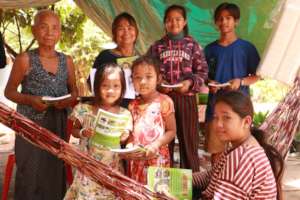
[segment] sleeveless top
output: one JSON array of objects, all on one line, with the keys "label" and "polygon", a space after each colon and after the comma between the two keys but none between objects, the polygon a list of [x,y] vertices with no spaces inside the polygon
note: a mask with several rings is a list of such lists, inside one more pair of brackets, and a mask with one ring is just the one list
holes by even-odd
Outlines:
[{"label": "sleeveless top", "polygon": [[[68,78],[67,61],[66,63],[67,57],[63,53],[57,52],[58,57],[59,61],[58,64],[58,68],[56,74],[51,74],[46,71],[43,67],[38,54],[38,49],[36,49],[28,52],[30,60],[30,66],[28,74],[26,75],[21,83],[22,88],[21,93],[26,94],[40,96],[48,96],[57,97],[68,94],[67,82]],[[40,122],[45,115],[46,111],[42,112],[38,112],[28,105],[23,105],[17,104],[17,111],[30,119],[34,121]]]}]

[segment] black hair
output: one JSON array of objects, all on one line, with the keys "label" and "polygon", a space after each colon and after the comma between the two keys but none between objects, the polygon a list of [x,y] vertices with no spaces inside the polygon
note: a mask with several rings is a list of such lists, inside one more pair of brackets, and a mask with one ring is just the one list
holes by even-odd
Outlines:
[{"label": "black hair", "polygon": [[124,19],[128,21],[129,24],[135,28],[136,32],[136,39],[137,39],[139,31],[135,18],[133,16],[126,12],[123,12],[121,13],[114,18],[112,25],[112,31],[113,41],[115,41],[116,37],[116,33],[118,26],[120,22],[120,21]]},{"label": "black hair", "polygon": [[[277,188],[277,199],[281,199],[282,195],[281,188],[281,180],[283,172],[284,161],[280,153],[271,145],[267,142],[266,133],[263,131],[255,127],[251,127],[251,133],[256,139],[260,145],[265,151],[266,155],[269,160],[276,180]],[[231,107],[232,110],[236,113],[242,118],[249,116],[253,119],[254,112],[253,105],[249,96],[246,95],[239,91],[229,91],[223,92],[218,94],[216,98],[215,105],[220,102],[222,102]]]},{"label": "black hair", "polygon": [[[170,12],[174,10],[179,10],[177,11],[181,12],[182,15],[184,19],[185,20],[187,21],[187,13],[185,7],[184,7],[180,5],[179,5],[174,4],[170,6],[165,10],[164,15],[164,24],[166,21],[167,17],[169,13]],[[186,24],[183,29],[185,37],[186,36],[188,35],[188,23],[186,23]]]},{"label": "black hair", "polygon": [[107,64],[106,64],[97,69],[96,73],[95,74],[94,85],[94,89],[93,87],[95,97],[93,103],[96,104],[102,101],[99,89],[101,85],[104,80],[106,75],[116,71],[118,72],[120,77],[121,83],[121,94],[119,99],[117,100],[115,105],[119,105],[121,102],[123,98],[126,88],[126,84],[124,72],[122,68],[116,64],[114,63],[109,63]]},{"label": "black hair", "polygon": [[239,20],[240,18],[240,10],[238,6],[236,4],[224,2],[217,6],[217,7],[214,12],[214,21],[216,22],[218,19],[221,13],[221,12],[225,10],[229,12],[232,17],[236,20]]},{"label": "black hair", "polygon": [[152,57],[147,55],[142,55],[144,56],[141,56],[135,60],[132,64],[132,73],[133,73],[135,68],[140,65],[144,64],[153,66],[154,69],[156,73],[158,79],[160,75],[160,62],[156,59]]}]

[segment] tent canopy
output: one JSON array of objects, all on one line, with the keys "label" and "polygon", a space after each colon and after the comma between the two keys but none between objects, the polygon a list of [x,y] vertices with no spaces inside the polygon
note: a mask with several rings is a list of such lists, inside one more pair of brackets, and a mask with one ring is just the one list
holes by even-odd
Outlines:
[{"label": "tent canopy", "polygon": [[[222,0],[138,0],[75,0],[78,6],[103,30],[110,35],[111,33],[111,24],[114,17],[120,13],[126,11],[133,15],[137,21],[140,31],[138,44],[138,48],[142,53],[146,51],[152,42],[162,37],[164,33],[163,18],[165,9],[172,4],[179,4],[185,6],[188,12],[188,24],[191,35],[203,46],[204,46],[218,38],[219,34],[215,27],[213,19],[213,13],[216,6],[225,1]],[[272,29],[273,24],[272,21],[278,12],[280,6],[285,0],[232,0],[231,2],[236,3],[241,8],[241,19],[237,30],[240,37],[250,41],[254,43],[260,52],[262,52],[265,46]]]},{"label": "tent canopy", "polygon": [[[262,56],[262,60],[259,72],[261,75],[273,78],[289,84],[293,82],[295,76],[300,62],[298,58],[300,58],[295,52],[300,52],[295,46],[299,43],[294,39],[300,30],[300,28],[297,28],[300,23],[299,5],[299,0],[230,0],[241,8],[241,18],[237,30],[239,37],[251,41],[257,48]],[[202,47],[215,40],[219,37],[219,33],[215,27],[213,19],[213,14],[215,7],[225,0],[74,0],[87,16],[93,20],[104,32],[111,36],[111,25],[115,16],[124,11],[132,14],[135,18],[139,27],[139,35],[137,44],[137,48],[140,53],[144,53],[154,41],[160,39],[164,34],[164,28],[163,21],[164,11],[169,5],[174,4],[182,5],[187,9],[189,33],[200,43]],[[30,0],[26,1],[20,0],[11,1],[7,0],[0,0],[0,8],[20,8],[49,5],[54,3],[59,0]],[[286,23],[282,19],[290,10],[297,14],[292,16],[288,15]],[[266,61],[274,60],[274,56],[276,59],[276,63]],[[281,25],[288,23],[287,28]],[[283,37],[285,42],[283,47],[282,42]],[[285,23],[278,23],[279,20]],[[274,31],[271,37],[273,29]]]},{"label": "tent canopy", "polygon": [[[213,18],[213,12],[217,5],[223,2],[223,0],[135,0],[74,0],[87,16],[91,18],[104,32],[111,36],[111,24],[114,17],[120,13],[125,11],[133,15],[137,21],[139,28],[138,50],[143,54],[152,42],[162,37],[164,33],[163,18],[165,9],[172,4],[177,4],[185,6],[188,12],[188,19],[189,33],[203,46],[217,39],[219,35],[214,25]],[[278,12],[280,5],[286,0],[232,0],[231,2],[236,3],[241,8],[241,20],[237,30],[240,37],[250,41],[254,43],[261,53],[265,46],[273,25],[272,21]],[[59,0],[27,0],[29,1],[17,0],[13,1],[7,0],[0,0],[0,8],[21,8],[50,5]]]}]

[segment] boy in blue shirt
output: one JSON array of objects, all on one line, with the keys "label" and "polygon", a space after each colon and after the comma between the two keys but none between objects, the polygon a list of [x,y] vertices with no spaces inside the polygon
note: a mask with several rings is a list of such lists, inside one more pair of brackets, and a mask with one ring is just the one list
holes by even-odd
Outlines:
[{"label": "boy in blue shirt", "polygon": [[208,105],[206,113],[206,121],[208,122],[212,120],[213,114],[213,105],[216,94],[225,90],[239,90],[248,95],[249,95],[249,85],[255,83],[259,78],[256,74],[256,70],[260,60],[258,53],[254,45],[249,42],[239,38],[236,34],[235,29],[239,22],[240,16],[240,10],[237,5],[230,3],[221,3],[216,9],[214,13],[214,21],[220,33],[220,38],[206,46],[205,50],[205,54],[209,69],[209,83],[219,84],[220,83],[229,83],[230,85],[226,87],[210,86]]},{"label": "boy in blue shirt", "polygon": [[[218,138],[210,126],[211,122],[213,119],[213,105],[217,94],[229,90],[239,90],[248,95],[250,95],[248,86],[254,83],[260,78],[256,75],[256,70],[260,60],[258,53],[254,45],[249,42],[239,38],[238,37],[235,31],[240,19],[240,10],[237,5],[230,3],[221,3],[216,9],[214,13],[214,21],[220,33],[220,38],[206,46],[205,51],[205,55],[209,69],[209,85],[216,84],[213,86],[209,86],[209,94],[206,112],[207,131],[206,135],[207,145],[207,150],[213,155],[212,160],[216,159],[219,152],[224,151],[224,144]],[[214,86],[222,83],[229,83],[226,87],[225,85],[219,86]]]}]

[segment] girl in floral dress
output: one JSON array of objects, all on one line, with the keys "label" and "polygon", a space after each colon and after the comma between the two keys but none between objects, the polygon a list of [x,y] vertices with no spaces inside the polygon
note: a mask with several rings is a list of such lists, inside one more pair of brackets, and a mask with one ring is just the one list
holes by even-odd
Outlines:
[{"label": "girl in floral dress", "polygon": [[134,128],[128,143],[135,145],[143,145],[146,151],[130,154],[126,157],[131,160],[129,164],[129,176],[133,179],[144,184],[147,184],[147,168],[150,166],[155,166],[170,167],[170,157],[168,147],[169,142],[174,139],[176,132],[175,114],[173,102],[169,96],[159,93],[156,88],[161,79],[159,72],[158,64],[150,58],[145,56],[143,56],[134,61],[132,68],[132,78],[135,89],[139,96],[129,104],[129,109],[132,113],[134,124]]},{"label": "girl in floral dress", "polygon": [[[92,104],[78,104],[74,109],[71,115],[71,118],[74,123],[72,133],[73,136],[83,139],[83,140],[88,138],[88,144],[87,149],[88,153],[101,162],[108,165],[114,169],[119,170],[121,169],[118,155],[108,150],[108,148],[120,148],[120,142],[124,141],[128,138],[129,133],[132,129],[132,118],[130,112],[126,109],[119,106],[120,103],[125,90],[125,80],[123,70],[118,66],[114,64],[109,64],[97,70],[95,77],[94,87],[95,99]],[[73,184],[70,187],[64,199],[69,200],[77,199],[84,200],[114,200],[118,198],[113,192],[101,186],[88,177],[77,171]],[[115,116],[121,118],[122,124],[119,119],[114,121],[106,116]],[[106,140],[110,137],[114,138],[108,140]],[[97,133],[93,131],[97,129]]]}]

